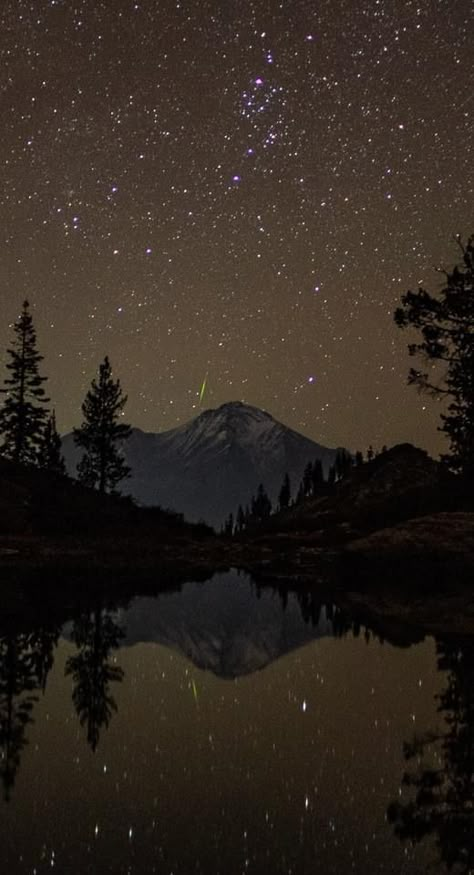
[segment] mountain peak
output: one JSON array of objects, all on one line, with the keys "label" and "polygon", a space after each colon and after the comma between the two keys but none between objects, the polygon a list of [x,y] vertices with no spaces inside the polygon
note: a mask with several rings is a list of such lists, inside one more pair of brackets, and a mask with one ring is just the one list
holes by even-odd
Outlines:
[{"label": "mountain peak", "polygon": [[[263,483],[272,501],[276,501],[285,473],[289,474],[294,494],[297,489],[306,464],[320,458],[325,471],[333,464],[336,451],[319,445],[276,420],[268,412],[240,401],[229,401],[216,408],[202,411],[193,420],[171,430],[155,434],[134,430],[130,439],[123,447],[126,462],[133,472],[126,485],[133,497],[142,504],[156,504],[183,512],[190,521],[202,519],[219,526],[230,511],[235,512],[239,504],[245,507],[257,490],[259,483]],[[72,438],[66,438],[63,446],[70,470],[74,472],[78,449],[72,445]]]},{"label": "mountain peak", "polygon": [[255,419],[275,421],[271,415],[265,411],[257,407],[253,406],[241,401],[228,401],[216,408],[210,408],[204,411],[200,416],[215,417],[240,417],[249,416]]}]

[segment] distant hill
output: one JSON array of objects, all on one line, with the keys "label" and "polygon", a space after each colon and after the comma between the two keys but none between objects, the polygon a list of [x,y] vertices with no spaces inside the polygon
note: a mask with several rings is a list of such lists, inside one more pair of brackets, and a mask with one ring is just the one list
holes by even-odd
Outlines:
[{"label": "distant hill", "polygon": [[372,460],[352,468],[346,476],[332,486],[324,485],[319,494],[270,518],[265,530],[274,532],[310,532],[312,540],[318,540],[322,543],[340,543],[409,519],[443,511],[472,510],[472,492],[461,478],[454,477],[438,462],[429,457],[425,451],[405,442],[383,452]]},{"label": "distant hill", "polygon": [[136,507],[130,499],[106,494],[102,495],[65,476],[48,472],[34,467],[17,464],[0,457],[0,538],[18,538],[26,544],[28,539],[49,538],[52,544],[66,543],[68,539],[75,539],[76,543],[89,543],[91,539],[98,539],[101,544],[106,537],[116,543],[116,550],[121,546],[125,550],[126,538],[147,539],[153,547],[163,542],[167,545],[185,539],[199,541],[212,535],[212,529],[184,522],[180,515],[157,509]]},{"label": "distant hill", "polygon": [[[123,489],[143,505],[158,505],[181,512],[191,521],[203,520],[218,527],[230,511],[235,512],[239,504],[245,505],[256,492],[259,483],[263,483],[271,499],[275,503],[285,473],[288,472],[295,494],[307,462],[320,458],[325,473],[334,462],[337,450],[324,447],[278,422],[268,413],[240,402],[229,402],[215,409],[205,411],[183,426],[160,433],[146,433],[136,428],[123,448],[126,461],[132,470],[132,477],[123,484]],[[63,448],[69,473],[74,476],[81,455],[70,434],[63,438]]]}]

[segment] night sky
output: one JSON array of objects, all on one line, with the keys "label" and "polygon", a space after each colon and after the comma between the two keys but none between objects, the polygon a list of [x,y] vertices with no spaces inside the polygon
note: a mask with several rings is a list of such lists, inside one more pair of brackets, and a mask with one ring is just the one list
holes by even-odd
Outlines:
[{"label": "night sky", "polygon": [[[410,439],[436,453],[443,445],[436,427],[441,406],[406,386],[408,336],[394,326],[392,314],[403,292],[421,282],[432,292],[442,287],[435,266],[451,267],[459,255],[452,235],[472,233],[472,13],[470,0],[291,0],[255,3],[208,0],[2,0],[0,15],[1,97],[0,346],[3,360],[23,298],[30,299],[49,391],[62,432],[80,423],[80,405],[100,361],[108,354],[128,396],[127,420],[146,430],[159,431],[187,421],[202,409],[238,399],[263,408],[285,423],[324,444],[359,448]],[[203,402],[198,396],[207,374]]]}]

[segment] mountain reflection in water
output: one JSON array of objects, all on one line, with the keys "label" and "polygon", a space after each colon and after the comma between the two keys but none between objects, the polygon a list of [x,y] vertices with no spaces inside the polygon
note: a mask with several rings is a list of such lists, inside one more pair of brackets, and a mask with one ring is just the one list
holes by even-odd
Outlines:
[{"label": "mountain reflection in water", "polygon": [[230,573],[159,595],[118,601],[98,595],[80,606],[44,611],[34,622],[3,620],[0,629],[0,773],[3,788],[0,870],[11,873],[78,872],[240,873],[381,872],[470,872],[473,866],[474,650],[472,641],[444,642],[421,638],[411,647],[405,634],[393,641],[393,630],[375,629],[311,592],[256,587],[247,576]]}]

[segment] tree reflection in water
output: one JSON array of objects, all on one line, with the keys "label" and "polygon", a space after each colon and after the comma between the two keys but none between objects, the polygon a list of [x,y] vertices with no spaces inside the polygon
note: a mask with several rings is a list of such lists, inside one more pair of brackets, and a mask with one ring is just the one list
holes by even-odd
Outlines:
[{"label": "tree reflection in water", "polygon": [[45,693],[47,677],[53,664],[54,652],[59,636],[59,630],[55,627],[51,629],[40,627],[31,632],[13,633],[0,637],[0,775],[4,790],[4,798],[7,802],[11,796],[20,762],[21,754],[27,744],[26,731],[28,725],[33,723],[32,711],[40,690]]},{"label": "tree reflection in water", "polygon": [[69,658],[66,665],[66,675],[71,675],[74,683],[72,699],[81,724],[87,727],[87,741],[94,752],[99,742],[101,729],[108,726],[112,716],[117,710],[117,705],[110,691],[110,684],[123,681],[124,671],[111,660],[111,652],[119,647],[124,634],[122,628],[116,623],[111,612],[103,607],[99,600],[90,612],[85,613],[73,624],[73,639],[78,648],[78,653]]},{"label": "tree reflection in water", "polygon": [[438,644],[438,663],[440,670],[448,671],[447,686],[438,697],[439,711],[444,717],[444,728],[426,734],[405,745],[404,752],[407,761],[413,762],[413,767],[404,772],[403,783],[415,794],[406,801],[393,802],[388,808],[388,817],[400,839],[417,843],[430,834],[435,838],[441,862],[451,871],[465,875],[474,871],[474,644],[470,642],[460,648]]}]

